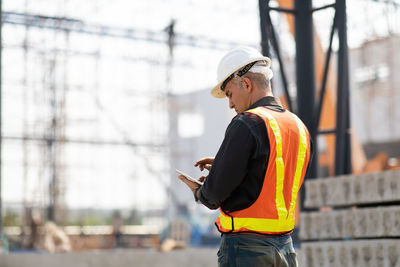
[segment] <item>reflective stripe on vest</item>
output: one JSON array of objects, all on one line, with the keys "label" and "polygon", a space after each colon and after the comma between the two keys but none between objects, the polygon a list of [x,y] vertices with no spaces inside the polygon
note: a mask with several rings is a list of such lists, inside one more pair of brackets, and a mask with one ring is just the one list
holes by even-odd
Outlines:
[{"label": "reflective stripe on vest", "polygon": [[[246,111],[260,116],[265,121],[269,138],[271,151],[262,189],[258,198],[249,208],[227,214],[220,209],[221,213],[216,223],[221,232],[231,232],[250,231],[269,234],[273,234],[282,233],[290,231],[294,228],[295,218],[295,210],[297,195],[304,177],[308,164],[310,153],[309,135],[304,125],[297,116],[287,111],[283,113],[269,110],[261,107]],[[294,148],[288,144],[282,144],[290,138],[289,133],[281,133],[280,125],[287,127],[296,127],[296,136],[298,139],[298,147]],[[287,151],[285,151],[287,160],[296,160],[294,166],[285,166],[284,157],[284,146]],[[290,175],[290,181],[286,181],[286,187],[290,183],[291,189],[286,189],[286,199],[284,194],[285,180],[285,170],[288,170],[287,176]],[[272,183],[276,190],[269,188]]]}]

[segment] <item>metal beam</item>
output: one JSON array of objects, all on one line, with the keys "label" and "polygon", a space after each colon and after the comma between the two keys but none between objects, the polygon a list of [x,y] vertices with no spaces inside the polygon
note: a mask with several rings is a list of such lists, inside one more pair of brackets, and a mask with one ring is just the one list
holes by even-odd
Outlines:
[{"label": "metal beam", "polygon": [[296,10],[289,9],[285,8],[274,7],[270,7],[270,10],[281,12],[293,14],[296,14]]},{"label": "metal beam", "polygon": [[140,147],[155,148],[166,148],[168,144],[164,143],[136,143],[129,141],[122,141],[124,142],[109,140],[95,140],[73,139],[59,138],[55,138],[44,136],[45,137],[35,136],[6,136],[2,135],[3,140],[29,141],[43,142],[45,143],[50,142],[78,144],[89,145],[98,145],[121,146],[128,146],[140,148]]},{"label": "metal beam", "polygon": [[269,5],[269,0],[263,1],[264,0],[259,0],[260,19],[261,33],[261,43],[263,55],[271,57],[271,53],[269,43],[271,43],[274,50],[279,63],[279,67],[280,73],[282,80],[283,87],[287,102],[289,111],[295,112],[294,111],[291,99],[288,88],[286,75],[283,67],[283,63],[276,34],[273,26],[269,12],[270,8]]},{"label": "metal beam", "polygon": [[312,12],[314,12],[329,8],[333,8],[335,7],[335,3],[333,4],[327,5],[320,7],[312,9]]},{"label": "metal beam", "polygon": [[[335,149],[335,175],[351,173],[351,160],[349,92],[348,55],[346,23],[346,0],[336,0],[334,3],[315,8],[312,7],[312,0],[294,0],[294,9],[289,12],[295,15],[296,66],[297,102],[297,113],[309,130],[313,140],[314,156],[308,174],[309,177],[317,177],[318,161],[318,153],[317,136],[327,134],[335,134],[336,138]],[[321,87],[318,101],[316,103],[314,52],[313,23],[313,13],[329,8],[335,8],[335,13],[330,34],[329,48],[325,56],[325,62]],[[335,32],[337,32],[339,41],[338,62],[337,102],[336,113],[336,125],[334,129],[324,130],[319,130],[319,125],[327,83],[330,61],[331,61],[332,45]],[[262,19],[268,19],[270,10],[283,12],[287,12],[291,10],[279,8],[273,8],[268,6],[269,1],[265,1],[259,0],[260,6],[260,12],[265,12],[269,14],[260,14]],[[266,37],[262,33],[263,43],[270,40],[275,52],[274,35],[271,31],[272,27],[272,22],[267,20],[266,26],[262,27],[262,30],[266,29]],[[280,67],[282,70],[282,63]]]},{"label": "metal beam", "polygon": [[269,0],[259,0],[260,23],[261,37],[261,42],[262,54],[271,58],[269,43],[268,33],[267,26],[268,28],[267,21],[267,15],[269,11],[268,10]]},{"label": "metal beam", "polygon": [[335,129],[319,130],[318,133],[320,135],[335,134],[336,134],[336,127]]},{"label": "metal beam", "polygon": [[[158,43],[164,45],[167,37],[162,31],[154,31],[146,29],[115,27],[97,24],[88,24],[81,20],[71,18],[63,17],[46,16],[34,14],[11,12],[3,12],[3,19],[5,24],[9,24],[53,30],[65,31],[100,36],[135,40]],[[222,50],[226,50],[236,46],[245,45],[254,46],[254,44],[247,44],[228,41],[209,38],[205,36],[198,36],[176,33],[175,45]]]},{"label": "metal beam", "polygon": [[347,174],[351,173],[351,155],[350,132],[350,124],[349,91],[348,55],[347,34],[346,0],[337,0],[336,7],[339,45],[338,58],[338,72],[337,95],[336,122],[336,136],[335,169],[335,175]]},{"label": "metal beam", "polygon": [[[309,130],[313,142],[314,154],[318,155],[317,142],[317,130],[314,122],[313,124],[315,96],[315,78],[314,55],[314,45],[312,11],[312,0],[294,0],[296,12],[295,21],[296,58],[296,72],[297,96],[298,114]],[[309,177],[317,178],[318,157],[314,156],[309,169]]]}]

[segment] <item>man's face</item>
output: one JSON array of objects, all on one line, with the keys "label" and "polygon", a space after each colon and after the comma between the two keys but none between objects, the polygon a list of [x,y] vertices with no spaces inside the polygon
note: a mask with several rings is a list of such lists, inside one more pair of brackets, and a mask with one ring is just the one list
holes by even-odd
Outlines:
[{"label": "man's face", "polygon": [[225,88],[225,93],[229,101],[229,108],[234,109],[235,109],[236,113],[238,114],[243,112],[248,109],[249,105],[249,94],[247,90],[243,87],[241,79],[237,77],[228,82]]}]

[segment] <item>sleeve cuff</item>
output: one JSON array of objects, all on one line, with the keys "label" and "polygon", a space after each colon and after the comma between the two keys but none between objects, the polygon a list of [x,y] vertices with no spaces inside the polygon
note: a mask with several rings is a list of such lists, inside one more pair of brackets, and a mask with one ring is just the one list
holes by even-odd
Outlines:
[{"label": "sleeve cuff", "polygon": [[202,187],[198,187],[193,191],[194,195],[194,198],[197,203],[201,203],[198,197],[197,198],[197,193],[200,189]]}]

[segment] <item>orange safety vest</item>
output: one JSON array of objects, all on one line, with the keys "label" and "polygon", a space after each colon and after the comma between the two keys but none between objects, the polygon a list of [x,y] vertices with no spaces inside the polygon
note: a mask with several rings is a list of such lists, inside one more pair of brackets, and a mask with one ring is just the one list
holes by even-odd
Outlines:
[{"label": "orange safety vest", "polygon": [[289,111],[281,112],[274,111],[263,107],[258,107],[248,111],[261,117],[265,122],[270,144],[270,150],[268,164],[262,188],[260,194],[254,203],[249,207],[242,210],[231,212],[224,212],[220,207],[220,216],[216,219],[216,224],[220,232],[254,232],[264,234],[279,234],[289,232],[294,228],[295,222],[295,210],[297,195],[303,181],[307,168],[310,157],[310,137],[307,129],[300,119],[295,115]]}]

